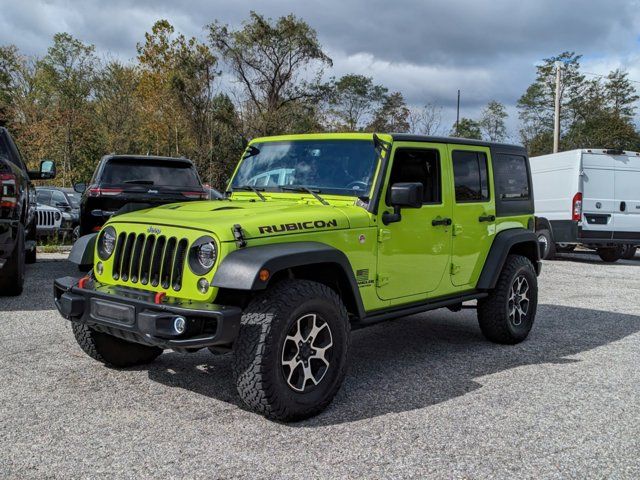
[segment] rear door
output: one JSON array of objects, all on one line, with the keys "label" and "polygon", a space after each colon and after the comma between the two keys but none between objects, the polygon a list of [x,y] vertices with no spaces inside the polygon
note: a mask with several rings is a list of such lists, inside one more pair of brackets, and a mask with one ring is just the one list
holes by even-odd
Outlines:
[{"label": "rear door", "polygon": [[614,193],[615,200],[613,218],[613,238],[617,240],[629,240],[640,245],[640,156],[632,155],[617,155],[613,157],[615,170]]},{"label": "rear door", "polygon": [[586,242],[589,238],[598,239],[611,239],[613,232],[613,216],[617,208],[615,197],[615,165],[613,157],[609,155],[584,153],[582,159],[582,171],[581,171],[583,200],[582,207],[583,216],[582,229],[582,235]]}]

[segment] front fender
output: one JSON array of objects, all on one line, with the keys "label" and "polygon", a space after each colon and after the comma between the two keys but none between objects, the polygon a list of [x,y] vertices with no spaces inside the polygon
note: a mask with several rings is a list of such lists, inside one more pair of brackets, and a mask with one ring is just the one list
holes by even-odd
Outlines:
[{"label": "front fender", "polygon": [[90,233],[92,234],[85,235],[79,238],[74,244],[69,255],[68,260],[78,265],[85,266],[92,266],[94,262],[95,241],[96,243],[97,233]]}]

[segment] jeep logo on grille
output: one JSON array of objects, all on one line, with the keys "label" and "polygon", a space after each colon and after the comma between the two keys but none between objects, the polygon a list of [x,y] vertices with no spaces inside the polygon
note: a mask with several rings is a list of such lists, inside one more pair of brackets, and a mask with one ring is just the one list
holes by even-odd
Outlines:
[{"label": "jeep logo on grille", "polygon": [[149,226],[147,230],[148,233],[151,234],[159,235],[161,232],[162,231],[158,228],[151,226]]}]

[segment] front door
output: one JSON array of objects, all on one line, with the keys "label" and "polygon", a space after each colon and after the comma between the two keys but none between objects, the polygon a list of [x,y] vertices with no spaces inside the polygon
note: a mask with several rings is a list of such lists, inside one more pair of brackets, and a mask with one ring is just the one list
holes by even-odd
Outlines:
[{"label": "front door", "polygon": [[[377,291],[379,298],[386,300],[417,295],[424,295],[437,289],[445,275],[450,258],[451,248],[451,227],[446,223],[451,217],[451,181],[448,175],[448,157],[446,144],[399,142],[393,144],[392,163],[388,173],[387,190],[381,201],[379,212],[379,241]],[[393,184],[402,182],[422,182],[424,190],[422,207],[417,209],[405,208],[401,209],[401,221],[384,226],[381,219],[384,212],[392,212],[393,208],[388,203],[389,188]]]},{"label": "front door", "polygon": [[457,145],[448,145],[452,165],[454,192],[452,242],[451,281],[454,286],[473,286],[480,274],[496,231],[495,220],[495,206],[489,148],[484,147]]}]

